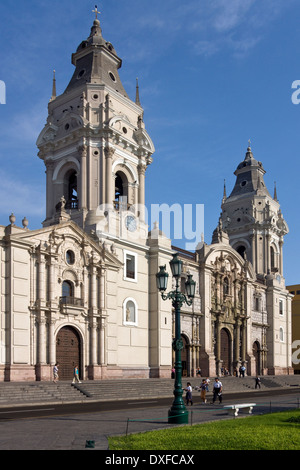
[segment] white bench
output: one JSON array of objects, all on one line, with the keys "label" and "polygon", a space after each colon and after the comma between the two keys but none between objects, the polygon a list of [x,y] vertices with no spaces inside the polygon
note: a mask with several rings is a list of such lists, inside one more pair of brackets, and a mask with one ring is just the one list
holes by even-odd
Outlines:
[{"label": "white bench", "polygon": [[234,416],[238,416],[238,414],[241,409],[245,409],[250,414],[252,414],[253,407],[257,405],[254,403],[247,403],[245,404],[237,404],[224,406],[224,409],[227,409],[229,413],[233,414]]}]

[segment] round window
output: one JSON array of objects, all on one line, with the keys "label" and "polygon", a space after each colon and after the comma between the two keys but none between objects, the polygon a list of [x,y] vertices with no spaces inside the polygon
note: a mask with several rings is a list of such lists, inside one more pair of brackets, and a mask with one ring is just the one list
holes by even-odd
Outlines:
[{"label": "round window", "polygon": [[109,72],[109,77],[110,77],[112,81],[116,82],[116,79],[113,73],[111,72]]},{"label": "round window", "polygon": [[82,78],[86,71],[84,70],[86,69],[82,69],[78,74],[77,79],[78,79]]}]

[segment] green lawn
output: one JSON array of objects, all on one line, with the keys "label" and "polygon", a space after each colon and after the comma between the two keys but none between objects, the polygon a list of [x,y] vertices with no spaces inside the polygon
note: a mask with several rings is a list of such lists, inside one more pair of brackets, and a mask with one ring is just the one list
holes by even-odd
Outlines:
[{"label": "green lawn", "polygon": [[285,412],[219,421],[211,422],[190,426],[182,426],[166,430],[156,431],[113,437],[109,437],[109,450],[116,450],[236,450],[300,450],[300,410],[294,410]]}]

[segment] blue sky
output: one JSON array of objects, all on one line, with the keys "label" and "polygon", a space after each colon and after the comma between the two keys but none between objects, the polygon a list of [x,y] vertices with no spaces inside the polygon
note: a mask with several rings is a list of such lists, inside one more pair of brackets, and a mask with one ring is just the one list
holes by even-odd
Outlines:
[{"label": "blue sky", "polygon": [[[156,148],[152,165],[147,169],[147,204],[205,204],[205,241],[209,244],[220,213],[224,178],[229,194],[235,181],[234,170],[244,158],[249,138],[256,159],[262,162],[266,172],[265,181],[271,194],[276,180],[278,198],[290,231],[284,240],[284,270],[287,284],[300,283],[299,264],[300,260],[299,245],[300,218],[298,214],[300,197],[299,162],[300,106],[292,103],[292,83],[300,78],[300,1],[295,0],[153,0],[109,0],[98,2],[103,37],[112,43],[123,63],[120,75],[124,86],[131,98],[135,98],[135,79],[139,78],[141,104],[145,108],[144,122]],[[95,2],[82,1],[9,0],[0,4],[1,44],[0,80],[6,84],[6,105],[0,105],[0,224],[7,225],[11,211],[17,216],[17,225],[26,215],[31,229],[40,228],[45,212],[45,171],[43,163],[37,156],[36,140],[46,121],[47,105],[51,95],[53,68],[56,72],[58,94],[63,92],[73,73],[71,55],[82,40],[88,37],[94,17]]]}]

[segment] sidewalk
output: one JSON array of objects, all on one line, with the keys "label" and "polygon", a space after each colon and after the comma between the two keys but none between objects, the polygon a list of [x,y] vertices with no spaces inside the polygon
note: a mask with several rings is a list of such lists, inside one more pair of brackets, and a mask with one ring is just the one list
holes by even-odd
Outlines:
[{"label": "sidewalk", "polygon": [[[84,414],[22,419],[22,415],[19,409],[15,408],[16,420],[0,421],[0,450],[85,450],[86,441],[95,441],[95,450],[108,450],[108,443],[107,436],[112,435],[123,435],[127,433],[143,432],[151,430],[168,428],[175,425],[168,424],[168,412],[169,406],[160,406],[148,408],[140,408],[138,403],[136,409],[109,411],[109,404],[107,405],[108,411]],[[243,419],[244,414],[237,418],[233,418],[223,409],[223,405],[229,404],[231,400],[227,400],[225,393],[222,407],[218,404],[212,405],[208,404],[204,405],[200,404],[200,397],[195,396],[195,403],[193,407],[188,407],[189,415],[189,425],[213,420],[230,419]],[[285,396],[272,396],[272,412],[299,406],[299,389],[292,394]],[[257,394],[253,400],[257,405],[253,413],[253,415],[270,412],[270,400]],[[5,410],[1,409],[0,418],[5,418]],[[242,393],[239,402],[244,402]],[[171,398],[170,407],[172,402]]]}]

